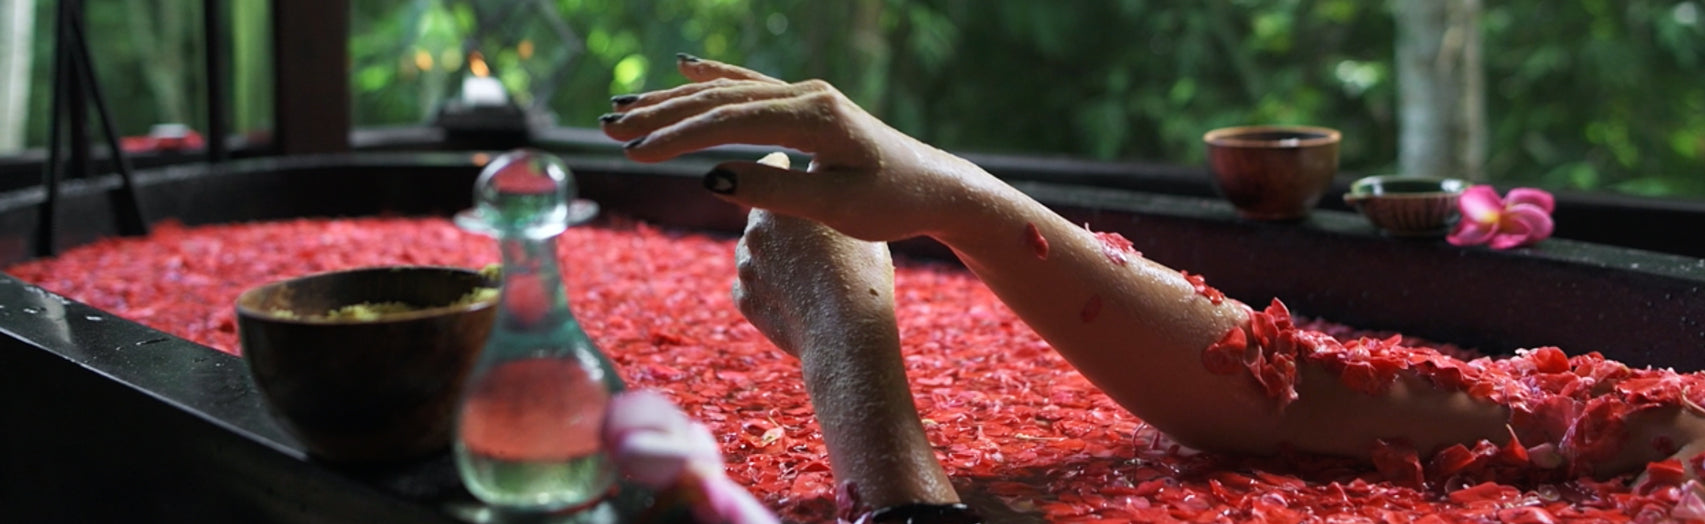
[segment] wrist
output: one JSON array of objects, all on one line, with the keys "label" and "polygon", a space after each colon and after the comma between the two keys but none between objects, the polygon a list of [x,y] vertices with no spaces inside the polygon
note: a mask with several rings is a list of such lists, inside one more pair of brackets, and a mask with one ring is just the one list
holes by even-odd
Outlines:
[{"label": "wrist", "polygon": [[931,212],[936,218],[936,227],[927,233],[930,237],[957,251],[988,240],[990,236],[1005,224],[1024,221],[1018,217],[1028,216],[1024,203],[1031,202],[1028,196],[990,174],[977,169],[974,173],[962,173],[958,176],[959,182]]}]

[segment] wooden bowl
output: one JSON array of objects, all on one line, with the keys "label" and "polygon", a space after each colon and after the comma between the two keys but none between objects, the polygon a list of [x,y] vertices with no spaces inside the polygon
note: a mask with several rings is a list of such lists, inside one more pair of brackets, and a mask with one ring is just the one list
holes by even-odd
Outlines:
[{"label": "wooden bowl", "polygon": [[1398,236],[1440,236],[1447,233],[1458,217],[1458,202],[1460,194],[1470,185],[1465,181],[1451,178],[1388,175],[1362,178],[1354,182],[1344,198],[1347,203],[1356,208],[1377,227],[1390,234]]},{"label": "wooden bowl", "polygon": [[[248,370],[277,420],[318,458],[338,462],[390,462],[417,458],[447,449],[453,432],[455,411],[465,379],[493,325],[496,309],[494,300],[453,305],[472,291],[497,285],[479,272],[459,268],[401,266],[360,269],[310,275],[252,288],[241,295],[236,304],[239,335]],[[389,315],[376,320],[331,320],[322,316],[329,310],[357,303],[401,302],[431,308]]]},{"label": "wooden bowl", "polygon": [[1244,126],[1211,130],[1204,135],[1209,163],[1219,193],[1231,203],[1241,217],[1254,220],[1296,220],[1306,217],[1328,188],[1337,172],[1341,132],[1330,128],[1305,126]]}]

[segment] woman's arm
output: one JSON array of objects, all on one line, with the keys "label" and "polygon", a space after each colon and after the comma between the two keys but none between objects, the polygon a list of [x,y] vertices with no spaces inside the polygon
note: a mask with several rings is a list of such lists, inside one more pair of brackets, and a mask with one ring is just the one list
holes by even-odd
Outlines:
[{"label": "woman's arm", "polygon": [[726,163],[705,177],[707,187],[729,201],[812,219],[854,237],[879,242],[928,234],[945,243],[1021,317],[1102,390],[1146,421],[1195,447],[1246,452],[1271,452],[1280,416],[1276,404],[1241,377],[1212,374],[1201,365],[1201,351],[1247,318],[1242,304],[1202,296],[1180,273],[1108,244],[965,160],[928,146],[881,123],[823,82],[784,83],[726,64],[689,58],[679,61],[680,70],[697,83],[617,101],[618,112],[601,119],[608,135],[628,142],[627,155],[639,161],[657,161],[722,143],[756,143],[792,147],[815,155],[807,173],[746,162]]},{"label": "woman's arm", "polygon": [[[945,243],[1012,309],[1094,384],[1142,419],[1188,445],[1207,450],[1267,454],[1286,446],[1304,451],[1368,459],[1381,439],[1402,439],[1424,454],[1453,443],[1509,442],[1511,410],[1502,404],[1469,396],[1463,387],[1442,387],[1413,371],[1404,371],[1372,395],[1348,386],[1340,372],[1308,359],[1294,360],[1295,399],[1258,385],[1247,372],[1212,369],[1209,348],[1236,331],[1253,332],[1251,309],[1130,250],[1127,243],[1083,230],[969,162],[912,139],[866,113],[829,85],[818,80],[790,84],[726,64],[684,56],[677,65],[694,84],[615,100],[616,112],[601,119],[606,134],[627,142],[627,155],[651,163],[720,144],[743,143],[788,146],[814,155],[805,173],[745,162],[725,163],[705,176],[705,186],[726,200],[814,220],[848,235],[873,242],[927,235]],[[1636,426],[1620,452],[1635,459],[1614,465],[1637,464],[1655,453]],[[1695,442],[1698,433],[1666,422],[1655,429],[1676,434],[1668,441]],[[1272,348],[1254,348],[1231,356],[1256,363],[1255,354]]]}]

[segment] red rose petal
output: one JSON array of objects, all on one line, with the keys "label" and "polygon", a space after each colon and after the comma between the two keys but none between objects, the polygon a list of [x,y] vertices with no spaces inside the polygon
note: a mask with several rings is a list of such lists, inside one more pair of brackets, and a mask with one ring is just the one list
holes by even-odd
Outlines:
[{"label": "red rose petal", "polygon": [[1124,265],[1128,263],[1128,256],[1141,256],[1140,252],[1134,250],[1133,243],[1118,233],[1093,232],[1100,243],[1103,255],[1116,265]]},{"label": "red rose petal", "polygon": [[1204,350],[1202,358],[1204,366],[1212,373],[1224,375],[1235,373],[1242,369],[1244,364],[1243,360],[1248,346],[1245,333],[1242,328],[1233,327],[1219,341]]},{"label": "red rose petal", "polygon": [[1039,260],[1046,260],[1048,256],[1050,247],[1048,241],[1037,228],[1034,223],[1027,223],[1024,232],[1024,241],[1031,249],[1035,257]]}]

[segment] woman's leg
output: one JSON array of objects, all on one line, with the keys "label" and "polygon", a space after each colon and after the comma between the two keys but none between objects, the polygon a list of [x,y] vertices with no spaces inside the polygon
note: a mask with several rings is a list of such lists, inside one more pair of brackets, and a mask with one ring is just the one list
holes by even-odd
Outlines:
[{"label": "woman's leg", "polygon": [[[886,244],[853,240],[813,221],[756,210],[749,212],[747,227],[736,249],[738,276],[733,298],[743,314],[778,347],[800,359],[806,388],[823,432],[837,484],[843,521],[853,522],[871,510],[917,504],[946,505],[960,502],[926,437],[908,387],[894,313],[893,270]],[[786,156],[772,156],[763,161],[786,165]]]}]

